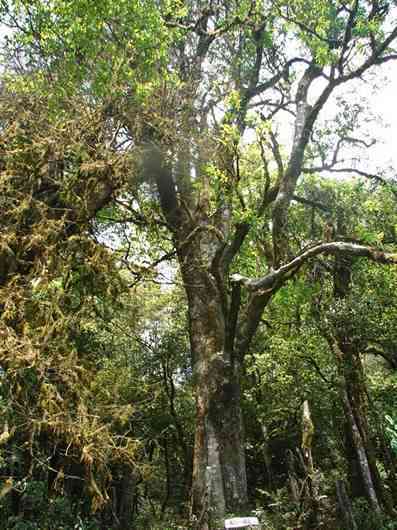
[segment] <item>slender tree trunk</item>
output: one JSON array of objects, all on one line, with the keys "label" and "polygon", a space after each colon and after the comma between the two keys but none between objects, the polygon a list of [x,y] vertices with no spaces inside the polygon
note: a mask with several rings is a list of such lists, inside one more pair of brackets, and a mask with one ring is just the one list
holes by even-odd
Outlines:
[{"label": "slender tree trunk", "polygon": [[346,491],[345,483],[341,480],[336,480],[336,490],[338,506],[339,511],[342,519],[343,519],[346,530],[357,530],[357,527],[352,510],[351,503]]},{"label": "slender tree trunk", "polygon": [[273,481],[274,483],[271,461],[271,451],[269,445],[269,436],[267,426],[261,423],[261,429],[263,437],[262,439],[263,447],[263,456],[265,464],[267,476],[268,489],[269,487],[270,491],[273,487]]},{"label": "slender tree trunk", "polygon": [[346,453],[349,469],[349,477],[353,496],[365,496],[375,511],[380,511],[383,507],[392,514],[392,501],[385,489],[378,471],[376,451],[371,436],[368,421],[368,404],[363,369],[359,353],[354,350],[353,344],[342,343],[334,346],[338,363],[338,368],[340,376],[340,390],[341,400],[345,416],[345,439]]},{"label": "slender tree trunk", "polygon": [[126,530],[132,527],[134,513],[134,509],[136,490],[136,477],[132,471],[123,474],[119,487],[119,503],[118,510],[119,528]]},{"label": "slender tree trunk", "polygon": [[305,476],[304,481],[304,487],[302,487],[302,503],[306,510],[307,516],[304,526],[307,529],[317,529],[320,525],[319,487],[318,480],[315,471],[312,452],[312,441],[314,433],[314,426],[311,415],[309,403],[306,399],[303,404],[302,425],[302,443],[301,448],[302,462]]},{"label": "slender tree trunk", "polygon": [[[354,340],[350,335],[349,329],[338,329],[335,337],[331,339],[337,362],[340,381],[340,395],[345,417],[345,437],[346,453],[349,469],[349,477],[353,494],[359,496],[364,494],[374,511],[380,512],[382,504],[387,506],[387,502],[377,467],[374,448],[370,438],[370,434],[367,416],[367,404],[365,383],[363,369],[359,351]],[[350,291],[351,279],[351,268],[352,264],[350,259],[337,258],[335,266],[334,281],[335,298],[343,299],[347,297]]]},{"label": "slender tree trunk", "polygon": [[365,440],[360,431],[347,393],[345,391],[343,398],[343,404],[345,412],[345,417],[351,433],[361,475],[361,477],[366,495],[373,510],[377,512],[381,511],[380,505],[375,487],[375,482],[371,468],[365,444]]}]

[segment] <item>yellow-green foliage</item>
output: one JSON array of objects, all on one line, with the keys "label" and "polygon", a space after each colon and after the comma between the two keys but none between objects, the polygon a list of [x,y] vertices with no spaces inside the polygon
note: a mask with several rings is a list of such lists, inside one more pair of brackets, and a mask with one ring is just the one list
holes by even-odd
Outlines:
[{"label": "yellow-green foliage", "polygon": [[[90,335],[98,312],[115,300],[123,284],[110,253],[90,235],[90,223],[97,210],[106,204],[114,189],[120,188],[131,161],[130,155],[114,154],[106,145],[107,123],[100,109],[86,108],[81,102],[69,100],[67,112],[56,119],[47,112],[44,97],[21,96],[4,92],[0,99],[1,150],[0,185],[2,220],[0,236],[0,344],[2,433],[8,432],[6,443],[18,443],[29,456],[31,463],[26,473],[31,475],[36,467],[42,465],[37,456],[43,441],[63,448],[64,456],[55,485],[61,492],[63,487],[63,467],[74,461],[83,467],[87,490],[91,496],[93,509],[101,507],[107,500],[106,485],[111,476],[110,466],[118,461],[133,467],[136,443],[132,438],[114,433],[112,417],[96,405],[90,383],[98,368],[94,345],[90,347]],[[126,412],[115,404],[112,414],[116,419]]]}]

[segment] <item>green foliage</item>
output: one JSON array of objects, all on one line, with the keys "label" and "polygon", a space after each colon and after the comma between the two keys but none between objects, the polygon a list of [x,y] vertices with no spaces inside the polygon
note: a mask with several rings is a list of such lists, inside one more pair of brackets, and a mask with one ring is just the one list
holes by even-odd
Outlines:
[{"label": "green foliage", "polygon": [[[153,89],[152,83],[160,72],[170,40],[170,32],[166,30],[158,3],[153,1],[145,1],[144,6],[140,0],[114,2],[110,0],[101,0],[97,2],[82,0],[52,0],[48,2],[2,2],[1,13],[2,22],[14,28],[14,32],[8,37],[6,54],[14,59],[19,49],[23,49],[24,59],[32,73],[27,84],[26,77],[15,78],[14,82],[22,90],[35,88],[55,97],[76,92],[108,99],[108,95],[129,94],[137,102],[141,102]],[[52,88],[48,91],[50,79]]]},{"label": "green foliage", "polygon": [[47,485],[45,481],[31,480],[27,480],[21,486],[23,492],[20,501],[23,507],[24,517],[12,515],[9,503],[3,501],[3,506],[1,506],[2,520],[3,524],[0,523],[0,528],[10,530],[70,530],[74,529],[85,530],[94,530],[98,528],[98,521],[91,517],[82,519],[77,512],[76,507],[72,505],[68,497],[60,497],[52,498],[48,496]]},{"label": "green foliage", "polygon": [[384,530],[397,530],[397,522],[389,517],[383,514],[378,514],[369,508],[368,502],[363,499],[356,499],[353,503],[353,514],[355,518],[358,528],[362,528],[364,530],[371,530],[375,529]]},{"label": "green foliage", "polygon": [[390,444],[393,451],[397,453],[397,423],[391,416],[387,415],[385,415],[386,427],[386,432],[390,440]]}]

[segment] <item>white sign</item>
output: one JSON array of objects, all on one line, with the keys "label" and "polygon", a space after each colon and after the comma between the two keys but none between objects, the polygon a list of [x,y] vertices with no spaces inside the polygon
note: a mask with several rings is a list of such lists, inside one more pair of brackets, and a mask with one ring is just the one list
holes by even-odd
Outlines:
[{"label": "white sign", "polygon": [[259,522],[257,517],[236,517],[238,518],[233,518],[225,520],[225,529],[238,528],[242,528],[252,526],[259,526]]}]

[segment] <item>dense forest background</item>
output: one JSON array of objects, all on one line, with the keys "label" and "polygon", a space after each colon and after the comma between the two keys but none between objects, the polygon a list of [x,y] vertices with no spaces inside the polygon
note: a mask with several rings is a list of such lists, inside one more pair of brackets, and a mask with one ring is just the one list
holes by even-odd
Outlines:
[{"label": "dense forest background", "polygon": [[0,528],[16,530],[207,529],[223,528],[224,517],[256,515],[265,529],[391,530],[397,528],[397,181],[394,168],[371,161],[371,147],[376,143],[374,119],[363,95],[382,89],[382,76],[396,72],[397,2],[389,0],[4,0],[0,2],[0,22],[3,29],[0,110]]}]

